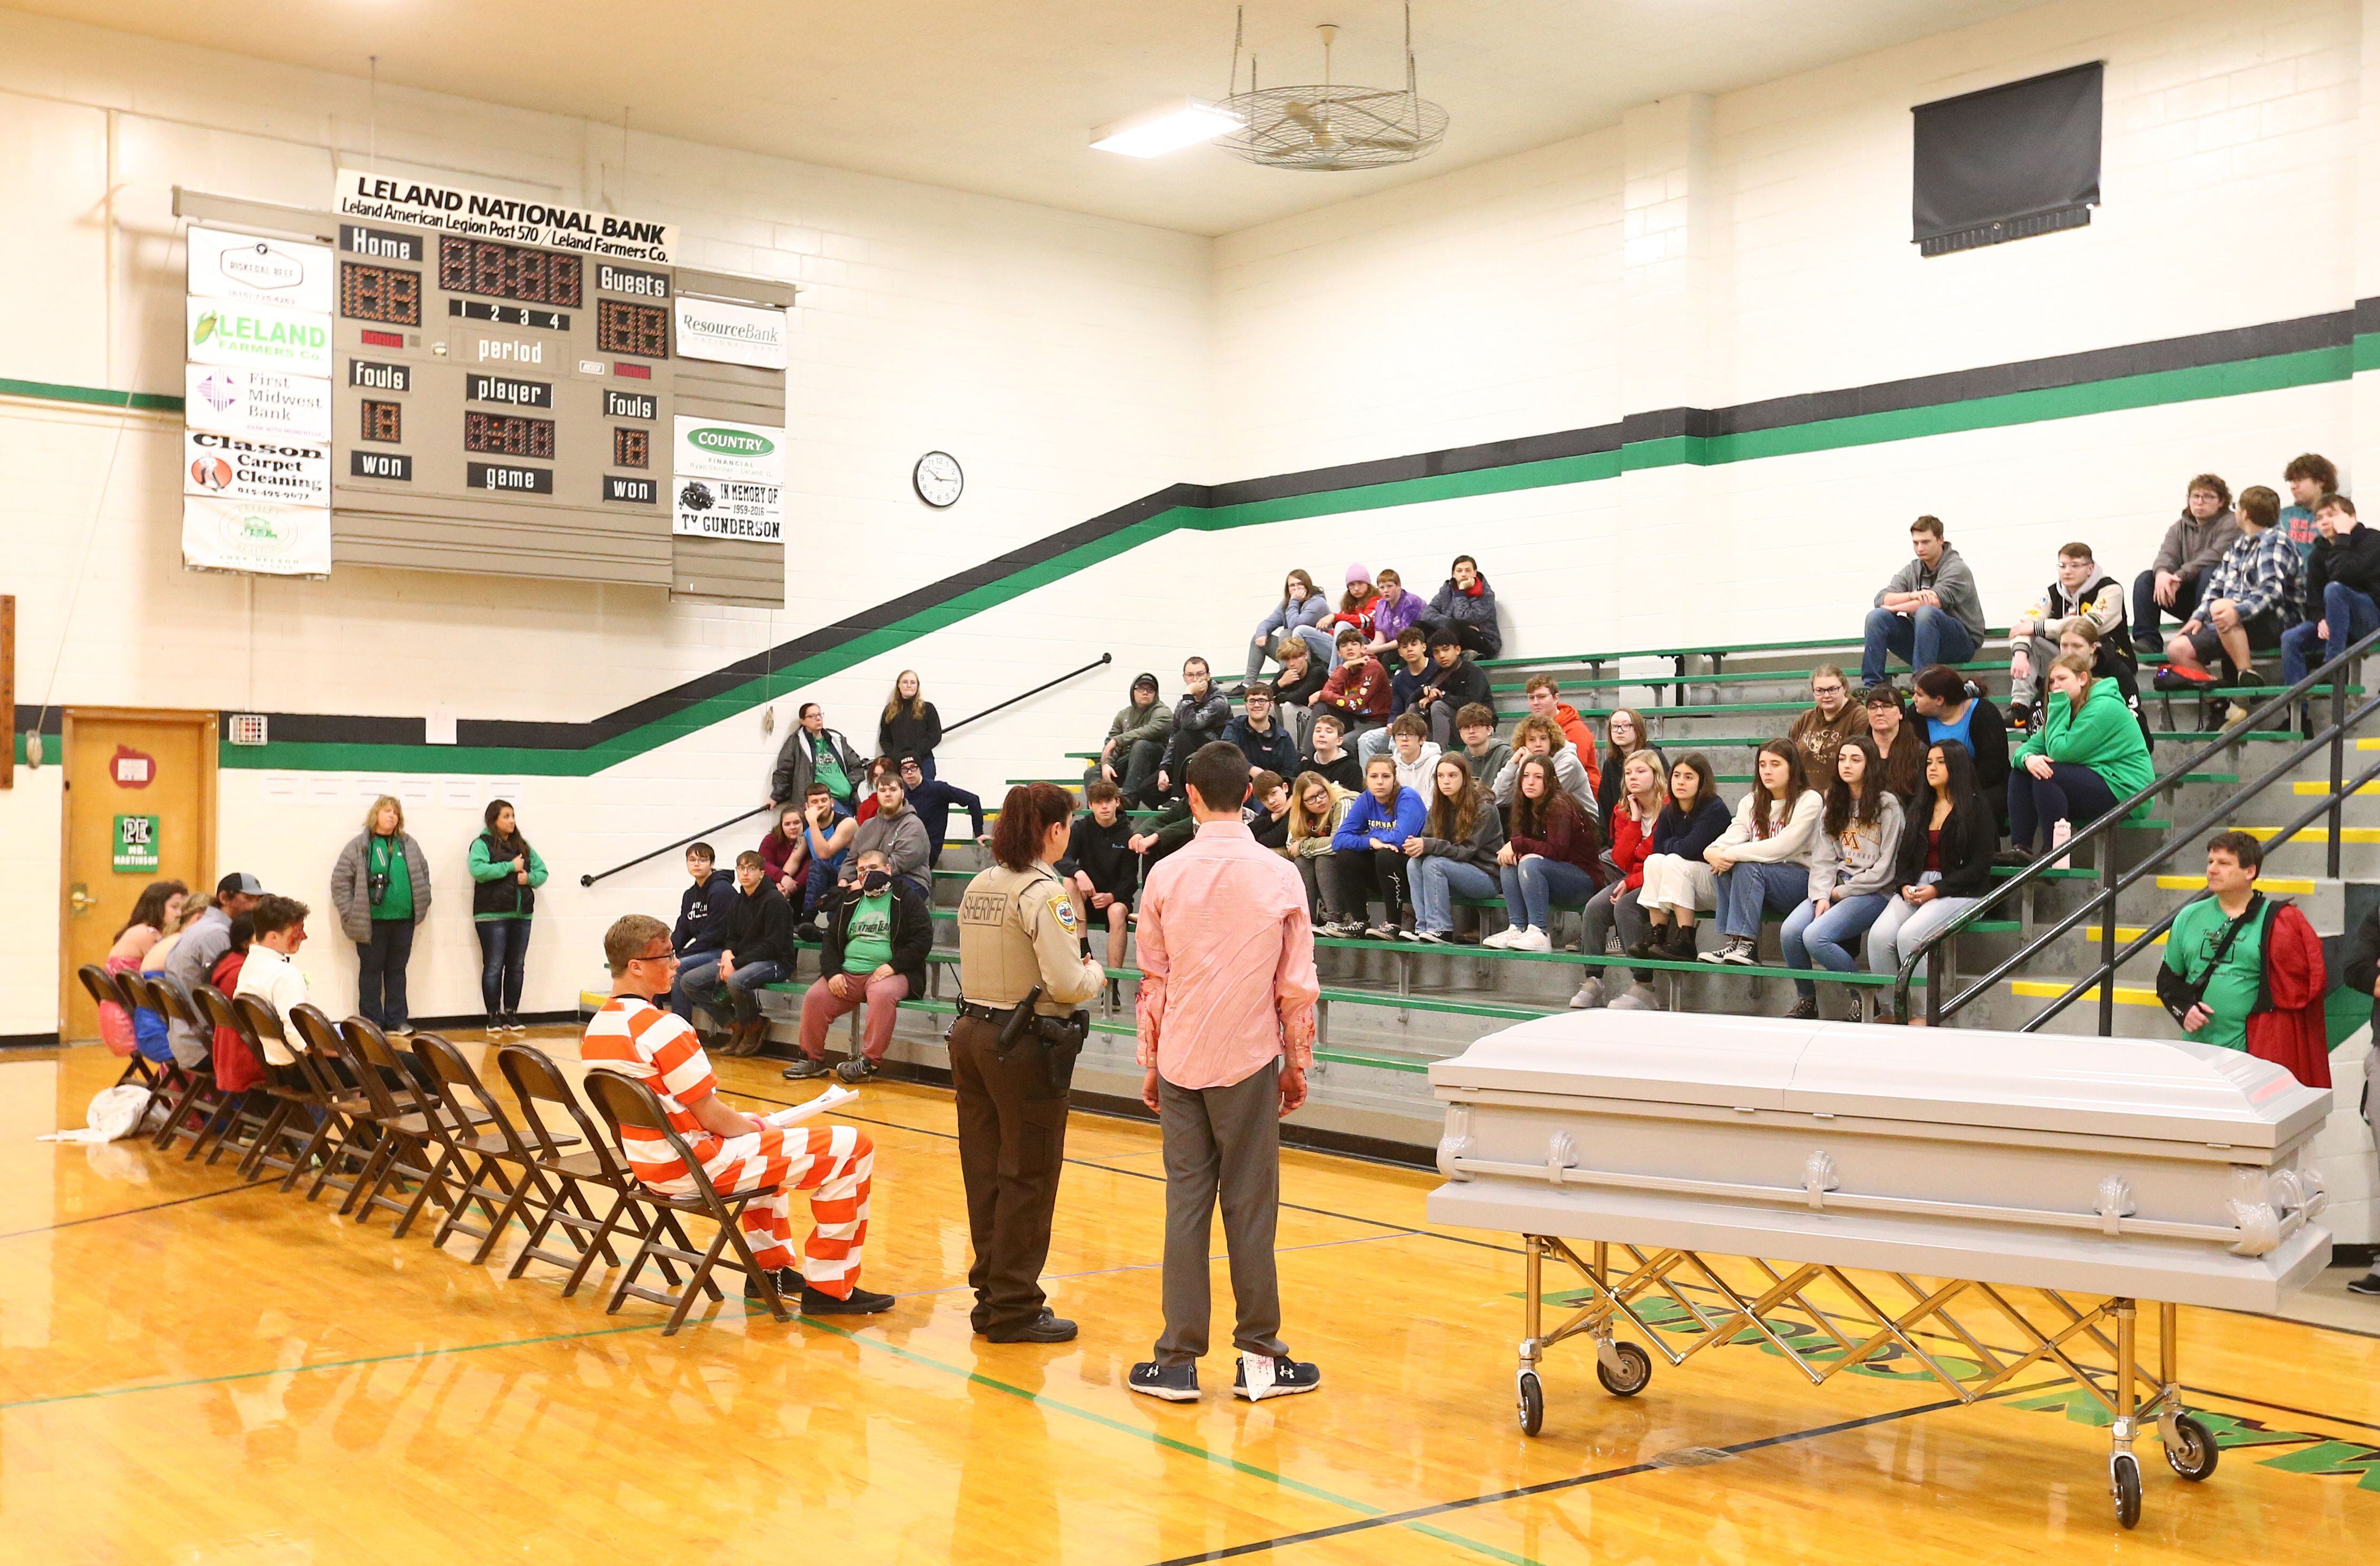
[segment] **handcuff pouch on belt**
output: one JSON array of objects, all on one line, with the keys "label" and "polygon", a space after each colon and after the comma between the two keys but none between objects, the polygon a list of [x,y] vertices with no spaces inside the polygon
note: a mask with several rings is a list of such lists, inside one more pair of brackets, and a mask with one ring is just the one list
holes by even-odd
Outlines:
[{"label": "handcuff pouch on belt", "polygon": [[1089,1013],[1082,1008],[1064,1017],[1044,1016],[1034,1010],[1043,991],[1038,985],[1020,1001],[1001,1029],[995,1040],[995,1050],[1003,1059],[1031,1033],[1041,1068],[1046,1099],[1064,1099],[1069,1089],[1074,1070],[1089,1031]]}]

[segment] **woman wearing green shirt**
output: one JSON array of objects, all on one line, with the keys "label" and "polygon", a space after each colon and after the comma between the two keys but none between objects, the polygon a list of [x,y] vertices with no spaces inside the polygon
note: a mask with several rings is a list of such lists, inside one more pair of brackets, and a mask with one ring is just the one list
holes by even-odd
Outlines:
[{"label": "woman wearing green shirt", "polygon": [[514,807],[503,799],[491,800],[484,814],[485,832],[471,844],[468,864],[474,884],[474,922],[483,958],[481,988],[489,1034],[525,1032],[517,1014],[523,985],[525,957],[534,904],[534,890],[546,882],[547,866],[519,833]]},{"label": "woman wearing green shirt", "polygon": [[2151,783],[2155,775],[2145,739],[2114,680],[2095,678],[2090,659],[2064,654],[2051,665],[2042,718],[2017,753],[2009,778],[2010,826],[2014,846],[2033,853],[2037,836],[2046,832],[2050,851],[2064,844],[2075,821],[2093,821]]},{"label": "woman wearing green shirt", "polygon": [[410,1033],[407,989],[407,969],[417,927],[427,917],[431,896],[429,866],[417,842],[405,831],[403,807],[395,797],[382,795],[370,807],[362,832],[346,844],[334,866],[332,899],[345,934],[357,944],[359,965],[358,1012],[389,1034],[400,1036]]}]

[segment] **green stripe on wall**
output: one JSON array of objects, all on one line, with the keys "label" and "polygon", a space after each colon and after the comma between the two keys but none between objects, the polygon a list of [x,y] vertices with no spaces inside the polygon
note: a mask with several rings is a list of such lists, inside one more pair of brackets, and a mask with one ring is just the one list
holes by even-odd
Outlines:
[{"label": "green stripe on wall", "polygon": [[0,378],[0,395],[150,412],[179,414],[185,410],[185,400],[182,396]]}]

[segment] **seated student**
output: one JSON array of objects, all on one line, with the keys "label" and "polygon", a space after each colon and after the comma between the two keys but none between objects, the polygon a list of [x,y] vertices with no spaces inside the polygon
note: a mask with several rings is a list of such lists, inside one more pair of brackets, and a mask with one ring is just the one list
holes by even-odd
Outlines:
[{"label": "seated student", "polygon": [[[1426,824],[1426,809],[1419,795],[1398,784],[1394,762],[1379,755],[1366,764],[1366,791],[1354,798],[1333,837],[1333,851],[1324,873],[1331,878],[1330,897],[1342,917],[1324,933],[1341,937],[1365,936],[1376,940],[1394,940],[1403,921],[1402,909],[1409,902],[1404,844]],[[1381,921],[1366,926],[1367,902],[1377,893],[1387,906]]]},{"label": "seated student", "polygon": [[1425,944],[1443,944],[1452,937],[1452,896],[1491,897],[1501,892],[1498,854],[1507,841],[1498,807],[1474,777],[1466,760],[1461,755],[1439,757],[1434,764],[1428,810],[1422,833],[1407,840],[1404,848],[1410,869],[1416,920],[1406,938]]},{"label": "seated student", "polygon": [[1559,786],[1592,816],[1597,813],[1594,786],[1583,761],[1552,718],[1533,713],[1515,725],[1511,754],[1495,779],[1491,791],[1500,806],[1510,807],[1520,762],[1532,754],[1548,757],[1553,763]]},{"label": "seated student", "polygon": [[[1610,766],[1609,775],[1621,781],[1610,820],[1609,848],[1600,858],[1609,877],[1585,908],[1583,951],[1589,956],[1606,955],[1608,938],[1616,920],[1623,951],[1645,942],[1649,929],[1641,908],[1644,865],[1653,852],[1653,832],[1666,799],[1666,762],[1652,750],[1636,750]],[[1649,970],[1636,969],[1631,988],[1609,1002],[1613,1010],[1659,1010]],[[1598,970],[1590,966],[1570,1003],[1572,1008],[1585,1009],[1604,1005],[1605,985]]]},{"label": "seated student", "polygon": [[2281,683],[2287,686],[2302,680],[2317,662],[2312,655],[2318,649],[2324,654],[2320,662],[2341,657],[2357,641],[2380,627],[2380,534],[2359,523],[2351,500],[2334,493],[2319,497],[2313,520],[2320,535],[2309,557],[2306,592],[2307,620],[2283,633]]},{"label": "seated student", "polygon": [[1559,783],[1550,755],[1533,751],[1519,758],[1511,805],[1505,814],[1507,840],[1496,853],[1499,884],[1506,904],[1508,928],[1482,941],[1482,946],[1518,952],[1543,953],[1552,951],[1552,918],[1556,904],[1583,904],[1590,900],[1601,881],[1600,845],[1596,820]]},{"label": "seated student", "polygon": [[736,895],[728,914],[724,940],[718,953],[682,970],[676,989],[728,1026],[720,1052],[738,1058],[757,1054],[768,1038],[768,1022],[760,1013],[756,991],[786,977],[794,966],[793,917],[790,905],[767,876],[758,852],[747,851],[738,856],[735,875]]},{"label": "seated student", "polygon": [[[857,830],[856,819],[842,808],[822,782],[809,784],[803,804],[801,844],[804,867],[800,907],[813,925],[838,880]],[[814,930],[804,938],[819,939]],[[795,900],[787,893],[789,904]]]},{"label": "seated student", "polygon": [[2161,650],[2160,611],[2169,611],[2177,620],[2189,621],[2201,602],[2204,577],[2224,558],[2239,533],[2228,485],[2218,476],[2204,472],[2189,481],[2184,510],[2167,531],[2149,569],[2134,579],[2131,627],[2140,651],[2153,653]]},{"label": "seated student", "polygon": [[1319,627],[1330,637],[1334,652],[1334,664],[1345,655],[1340,645],[1340,634],[1348,628],[1358,631],[1360,643],[1367,644],[1372,640],[1378,597],[1369,571],[1360,564],[1352,564],[1347,567],[1345,589],[1337,611],[1325,618]]},{"label": "seated student", "polygon": [[1121,787],[1128,805],[1142,800],[1152,788],[1166,750],[1173,721],[1172,711],[1159,699],[1159,683],[1154,674],[1143,673],[1133,681],[1127,706],[1115,714],[1097,760],[1085,773],[1086,782],[1105,781]]},{"label": "seated student", "polygon": [[2028,728],[2040,701],[2047,666],[2059,653],[2056,644],[2068,625],[2078,621],[2094,625],[2103,640],[2129,654],[2131,647],[2121,583],[2098,569],[2088,543],[2067,542],[2058,552],[2056,577],[2028,610],[2010,624],[2008,638],[2011,649],[2010,721],[2014,727]]},{"label": "seated student", "polygon": [[1851,688],[1840,667],[1827,662],[1813,668],[1809,680],[1814,706],[1796,718],[1786,737],[1801,759],[1804,786],[1824,794],[1833,775],[1835,759],[1844,739],[1866,733],[1866,715],[1852,698]]},{"label": "seated student", "polygon": [[839,883],[846,885],[857,880],[856,856],[871,848],[880,849],[892,876],[907,882],[922,896],[931,898],[928,875],[932,848],[922,819],[907,803],[905,786],[897,763],[881,757],[870,765],[869,779],[875,794],[876,811],[868,819],[859,824],[851,841],[851,858],[839,874]]},{"label": "seated student", "polygon": [[1363,633],[1349,626],[1341,628],[1336,645],[1340,662],[1310,703],[1317,723],[1326,714],[1337,716],[1344,734],[1358,737],[1366,730],[1383,725],[1390,716],[1391,693],[1390,677],[1383,666],[1365,650]]},{"label": "seated student", "polygon": [[[1420,694],[1434,670],[1427,654],[1427,631],[1415,625],[1402,632],[1395,647],[1396,661],[1390,664],[1390,721],[1418,710]],[[1356,747],[1359,759],[1366,759],[1386,750],[1390,737],[1385,730],[1373,730],[1364,734]],[[1423,713],[1424,734],[1427,734],[1427,715]]]},{"label": "seated student", "polygon": [[1716,898],[1716,876],[1703,856],[1730,823],[1728,808],[1718,794],[1709,759],[1699,753],[1688,753],[1670,768],[1669,797],[1655,823],[1653,853],[1645,861],[1640,905],[1649,925],[1645,939],[1628,954],[1645,960],[1692,961],[1696,957],[1696,917],[1699,909]]},{"label": "seated student", "polygon": [[[2330,1086],[2323,1014],[2327,983],[2322,943],[2297,907],[2267,900],[2254,885],[2262,868],[2263,845],[2243,832],[2225,832],[2208,840],[2205,878],[2210,895],[2188,904],[2176,914],[2168,936],[2163,966],[2185,982],[2200,987],[2200,998],[2181,1020],[2184,1037],[2196,1043],[2250,1052],[2285,1066],[2305,1086]],[[2350,965],[2350,983],[2362,975]]]},{"label": "seated student", "polygon": [[842,733],[827,727],[820,704],[808,701],[799,707],[795,727],[782,747],[772,772],[769,799],[770,808],[785,802],[806,798],[810,782],[824,781],[836,801],[847,809],[855,807],[863,771],[861,759]]},{"label": "seated student", "polygon": [[1259,846],[1280,853],[1286,848],[1290,807],[1289,786],[1281,775],[1268,769],[1257,769],[1250,775],[1247,803],[1257,812],[1246,819],[1253,839]]},{"label": "seated student", "polygon": [[[581,1059],[594,1069],[616,1071],[640,1081],[659,1097],[672,1126],[721,1195],[764,1192],[744,1208],[740,1220],[758,1265],[774,1270],[782,1288],[799,1291],[798,1309],[805,1315],[877,1313],[892,1308],[892,1297],[857,1288],[874,1162],[872,1143],[857,1125],[815,1121],[784,1128],[722,1104],[712,1067],[692,1026],[655,1004],[672,987],[675,961],[664,925],[646,916],[628,915],[611,925],[602,942],[613,982],[611,997],[589,1021],[581,1042]],[[693,1195],[690,1174],[663,1138],[623,1126],[620,1147],[637,1179],[668,1195]],[[789,1192],[810,1190],[816,1227],[803,1252],[808,1281],[795,1272],[789,1220]],[[759,1281],[747,1281],[747,1297],[760,1297]]]},{"label": "seated student", "polygon": [[1544,719],[1553,724],[1559,735],[1568,743],[1588,781],[1588,799],[1592,801],[1599,778],[1600,759],[1597,754],[1593,731],[1572,704],[1560,699],[1559,685],[1549,674],[1533,674],[1524,685],[1529,716]]},{"label": "seated student", "polygon": [[1807,897],[1811,846],[1824,807],[1820,795],[1803,787],[1798,757],[1786,740],[1765,741],[1756,753],[1755,786],[1739,804],[1732,823],[1703,854],[1716,879],[1715,906],[1722,946],[1700,954],[1702,962],[1755,965],[1760,928],[1767,912],[1789,913]]},{"label": "seated student", "polygon": [[[242,1093],[263,1083],[262,1064],[235,1028],[219,1026],[213,1029],[211,1044],[211,1058],[217,1086],[226,1093]],[[237,980],[253,941],[253,912],[238,915],[230,921],[228,945],[209,974],[208,983],[226,997],[237,994]]]},{"label": "seated student", "polygon": [[1252,769],[1269,770],[1280,774],[1293,775],[1299,769],[1299,754],[1295,742],[1276,712],[1271,687],[1259,684],[1247,687],[1245,713],[1229,721],[1222,732],[1222,739],[1240,749]]},{"label": "seated student", "polygon": [[1329,601],[1318,591],[1308,572],[1294,568],[1286,575],[1281,601],[1259,624],[1251,640],[1239,697],[1256,684],[1267,656],[1282,657],[1292,641],[1307,647],[1318,668],[1330,661],[1330,639],[1318,627],[1330,612]]},{"label": "seated student", "polygon": [[803,1056],[781,1074],[789,1079],[813,1078],[826,1074],[825,1039],[830,1025],[865,1003],[862,1052],[833,1068],[839,1080],[854,1085],[878,1074],[893,1033],[899,1002],[925,995],[927,961],[934,943],[933,923],[925,897],[892,876],[881,852],[872,848],[854,856],[859,880],[838,890],[828,909],[820,977],[808,989],[802,1002],[799,1038]]},{"label": "seated student", "polygon": [[[801,889],[807,872],[802,831],[804,800],[796,799],[785,802],[773,812],[771,824],[758,845],[767,875],[799,914],[803,905]],[[732,884],[732,873],[717,872]],[[685,954],[682,949],[679,954],[683,965]]]},{"label": "seated student", "polygon": [[1884,783],[1906,807],[1913,798],[1922,781],[1925,738],[1918,733],[1898,689],[1888,684],[1870,687],[1861,694],[1861,707],[1870,735],[1885,763]]},{"label": "seated student", "polygon": [[1497,735],[1495,712],[1488,703],[1475,701],[1463,705],[1455,714],[1455,725],[1462,750],[1474,778],[1491,790],[1512,755],[1511,745]]},{"label": "seated student", "polygon": [[1417,795],[1427,798],[1433,787],[1434,768],[1441,748],[1427,739],[1427,727],[1418,716],[1409,713],[1398,718],[1389,728],[1390,757],[1394,763],[1400,785],[1413,790]]},{"label": "seated student", "polygon": [[[190,965],[187,957],[178,966],[173,960],[183,946],[205,941],[213,956],[203,956],[210,965],[219,955],[233,917],[204,892],[186,894],[169,926],[140,959],[139,970],[144,978],[179,983]],[[152,1062],[183,1062],[195,1067],[202,1038],[182,1037],[184,1029],[157,1010],[141,1006],[130,1016],[135,1050]]]},{"label": "seated student", "polygon": [[[1998,838],[1993,818],[1975,785],[1972,759],[1957,741],[1940,741],[1928,747],[1923,784],[1906,818],[1892,880],[1898,890],[1865,935],[1866,966],[1872,974],[1893,974],[1923,945],[1987,892]],[[1893,1022],[1888,1007],[1879,1014],[1878,1021]],[[1904,1021],[1922,1026],[1922,1019],[1912,1014]]]},{"label": "seated student", "polygon": [[1152,801],[1178,795],[1189,757],[1204,745],[1220,741],[1232,715],[1229,699],[1212,683],[1206,660],[1194,655],[1183,664],[1184,692],[1175,704],[1172,731],[1158,771]]},{"label": "seated student", "polygon": [[917,812],[929,843],[929,867],[937,866],[948,834],[950,814],[953,808],[965,810],[970,818],[970,834],[979,846],[988,848],[990,841],[980,797],[946,780],[928,775],[922,759],[906,753],[897,758],[905,802]]},{"label": "seated student", "polygon": [[[1651,738],[1649,726],[1640,711],[1632,708],[1615,708],[1605,721],[1606,747],[1601,755],[1596,795],[1599,816],[1608,822],[1622,791],[1621,770],[1626,758],[1640,749],[1650,750],[1658,759],[1662,754]],[[1666,776],[1667,761],[1661,759],[1661,775]]]},{"label": "seated student", "polygon": [[1104,924],[1108,930],[1106,966],[1122,967],[1126,945],[1129,915],[1138,883],[1138,858],[1130,846],[1133,832],[1124,819],[1121,793],[1115,785],[1102,780],[1087,784],[1085,797],[1088,809],[1072,821],[1066,856],[1053,867],[1081,894],[1092,922]]},{"label": "seated student", "polygon": [[1466,654],[1453,626],[1439,625],[1429,630],[1430,668],[1424,673],[1424,683],[1411,709],[1431,724],[1431,736],[1442,750],[1451,749],[1456,741],[1460,711],[1468,705],[1491,706],[1492,695],[1487,675]]},{"label": "seated student", "polygon": [[[1128,839],[1128,848],[1140,858],[1141,880],[1146,881],[1148,870],[1194,840],[1199,824],[1186,797],[1179,795],[1167,801],[1146,829]],[[1257,824],[1268,813],[1252,795],[1242,803],[1241,819],[1254,836]]]},{"label": "seated student", "polygon": [[1347,722],[1337,713],[1327,710],[1316,713],[1312,726],[1312,747],[1303,760],[1303,770],[1318,772],[1338,787],[1352,795],[1363,791],[1363,763],[1350,751],[1342,747],[1342,739]]},{"label": "seated student", "polygon": [[1491,659],[1500,656],[1501,637],[1495,594],[1472,556],[1465,554],[1454,558],[1450,577],[1431,601],[1430,609],[1436,621],[1453,627],[1464,649],[1475,656]]},{"label": "seated student", "polygon": [[1300,773],[1291,786],[1291,808],[1282,853],[1295,864],[1305,889],[1310,917],[1317,929],[1341,921],[1330,902],[1330,879],[1321,869],[1334,851],[1333,839],[1354,795],[1314,771]]},{"label": "seated student", "polygon": [[307,938],[305,921],[310,912],[306,904],[277,893],[260,896],[250,912],[252,938],[249,953],[239,971],[234,995],[258,997],[269,1004],[284,1024],[285,1039],[263,1038],[266,1059],[273,1064],[292,1064],[296,1058],[294,1051],[305,1048],[303,1039],[290,1021],[290,1012],[309,1000],[309,981],[292,961]]},{"label": "seated student", "polygon": [[916,756],[922,778],[932,781],[936,776],[934,752],[942,736],[942,726],[936,705],[923,698],[919,677],[915,670],[903,670],[899,676],[880,715],[877,754],[896,757]]},{"label": "seated student", "polygon": [[2003,827],[2010,765],[2006,723],[1997,708],[1957,671],[1937,664],[1920,671],[1912,681],[1912,707],[1925,721],[1926,741],[1956,740],[1968,749],[1975,767],[1977,786]]},{"label": "seated student", "polygon": [[1986,623],[1973,574],[1957,551],[1947,544],[1940,519],[1922,515],[1910,528],[1914,558],[1878,592],[1865,624],[1862,683],[1870,686],[1884,682],[1888,654],[1899,653],[1912,669],[1937,662],[1959,663],[1973,659],[1984,637]]},{"label": "seated student", "polygon": [[2059,656],[2077,655],[2090,661],[2095,678],[2108,680],[2116,685],[2127,707],[2142,729],[2143,739],[2153,749],[2155,736],[2149,725],[2147,714],[2138,694],[2134,662],[2122,649],[2129,641],[2101,641],[2096,626],[2087,619],[2079,617],[2070,620],[2058,638]]},{"label": "seated student", "polygon": [[2158,688],[2207,688],[2221,683],[2210,667],[2219,660],[2231,683],[2261,684],[2252,668],[2253,653],[2279,649],[2283,635],[2303,618],[2307,564],[2277,527],[2277,496],[2265,486],[2251,486],[2239,495],[2239,536],[2219,563],[2202,578],[2200,604],[2167,646],[2168,668],[2157,678]]},{"label": "seated student", "polygon": [[[2279,524],[2302,554],[2310,557],[2321,534],[2317,517],[2323,497],[2338,492],[2337,468],[2328,459],[2317,454],[2306,453],[2291,460],[2285,469],[2284,478],[2294,503],[2279,512]],[[2309,600],[2309,614],[2319,613],[2318,601]]]},{"label": "seated student", "polygon": [[1302,746],[1305,742],[1303,724],[1311,718],[1310,707],[1314,698],[1321,693],[1327,683],[1330,660],[1329,653],[1317,655],[1304,639],[1284,637],[1276,651],[1281,667],[1269,686],[1278,712],[1289,721]]},{"label": "seated student", "polygon": [[[715,867],[715,850],[708,843],[697,843],[686,849],[684,860],[692,883],[682,892],[680,912],[672,931],[672,945],[679,959],[681,977],[692,965],[704,965],[725,947],[728,928],[736,895],[735,876]],[[681,1017],[690,1018],[695,1002],[681,986],[674,986],[668,996],[668,1008]],[[792,822],[794,851],[798,853],[800,810],[790,807],[782,813],[781,826]],[[768,855],[766,838],[761,852],[765,870]],[[781,829],[772,828],[771,837]]]},{"label": "seated student", "polygon": [[1372,633],[1366,649],[1386,663],[1405,629],[1417,628],[1427,613],[1427,605],[1421,598],[1402,589],[1400,574],[1391,568],[1382,568],[1377,575],[1378,592],[1373,610]]},{"label": "seated student", "polygon": [[[1905,818],[1899,799],[1880,785],[1882,764],[1870,739],[1858,735],[1843,744],[1813,848],[1807,880],[1808,898],[1786,917],[1780,941],[1787,967],[1808,970],[1815,964],[1832,972],[1852,972],[1860,966],[1852,948],[1881,915],[1897,884],[1898,852]],[[1818,1015],[1815,982],[1796,979],[1797,1000],[1788,1017],[1813,1021]],[[1862,1013],[1854,994],[1848,1018],[1858,1021]]]},{"label": "seated student", "polygon": [[2062,656],[2051,666],[2050,688],[2040,723],[2020,749],[2009,783],[2010,830],[2016,849],[2030,854],[2039,832],[2047,832],[2046,850],[2062,848],[2076,823],[2093,821],[2155,780],[2155,769],[2143,734],[2113,682],[2096,678],[2085,658]]}]

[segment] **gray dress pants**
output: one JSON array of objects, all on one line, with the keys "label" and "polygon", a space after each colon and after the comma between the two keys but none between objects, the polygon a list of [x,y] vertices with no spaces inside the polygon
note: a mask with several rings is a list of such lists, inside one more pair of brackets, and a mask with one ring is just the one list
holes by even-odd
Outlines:
[{"label": "gray dress pants", "polygon": [[1240,1352],[1284,1357],[1275,1256],[1280,1180],[1278,1064],[1275,1061],[1235,1085],[1194,1090],[1160,1079],[1160,1115],[1167,1187],[1167,1216],[1162,1278],[1164,1329],[1155,1346],[1155,1361],[1168,1366],[1195,1362],[1208,1349],[1210,1306],[1210,1220],[1220,1199],[1236,1314],[1233,1341]]}]

